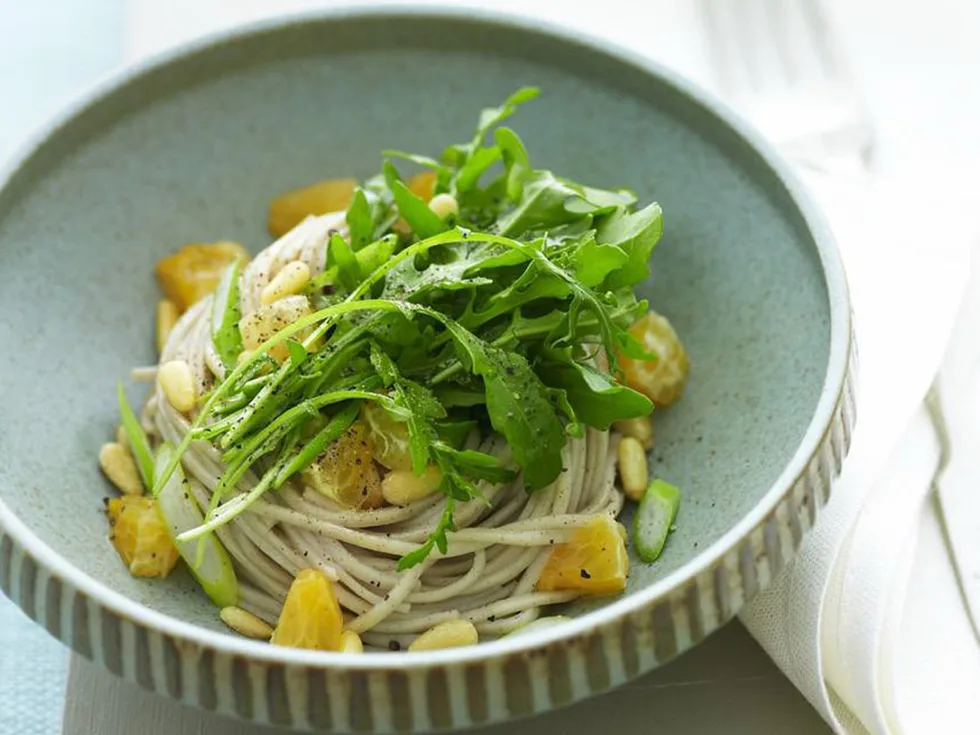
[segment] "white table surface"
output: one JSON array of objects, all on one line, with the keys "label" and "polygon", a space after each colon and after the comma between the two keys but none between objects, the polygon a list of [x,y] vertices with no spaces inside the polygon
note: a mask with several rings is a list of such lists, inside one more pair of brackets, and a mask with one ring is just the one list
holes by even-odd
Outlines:
[{"label": "white table surface", "polygon": [[[842,33],[879,132],[878,165],[883,171],[922,170],[921,188],[940,186],[948,173],[980,171],[980,137],[975,132],[980,100],[980,3],[963,0],[932,0],[928,5],[914,0],[838,0],[834,4]],[[830,731],[736,622],[669,666],[607,696],[522,725],[488,729],[485,733],[592,732],[605,726],[627,734],[656,726],[658,732],[679,734],[814,735]],[[132,47],[148,48],[169,42],[168,30],[137,23],[142,37],[134,38],[133,23],[149,4],[144,0],[55,0],[34,3],[23,0],[0,0],[0,159],[5,158],[38,123],[99,74],[117,64]],[[66,653],[4,600],[0,603],[0,735],[49,735],[56,732],[67,666]],[[90,735],[204,733],[222,735],[244,731],[239,724],[201,716],[120,682],[84,662],[74,661],[65,714],[64,733]],[[637,23],[617,24],[609,8],[617,4],[625,18],[632,3],[606,1],[603,17],[611,33],[640,37]],[[173,12],[195,8],[190,27],[210,24],[207,0],[171,0]],[[980,196],[980,178],[956,175],[957,180]],[[503,6],[519,4],[501,0]]]}]

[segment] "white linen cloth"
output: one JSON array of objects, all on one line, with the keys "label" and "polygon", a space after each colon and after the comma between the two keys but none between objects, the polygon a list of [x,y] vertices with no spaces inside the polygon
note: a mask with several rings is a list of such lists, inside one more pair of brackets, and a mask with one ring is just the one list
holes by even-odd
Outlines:
[{"label": "white linen cloth", "polygon": [[[922,200],[915,182],[874,182],[868,190],[841,187],[841,180],[809,180],[832,220],[848,271],[858,335],[859,355],[858,422],[850,455],[830,503],[790,569],[741,614],[744,624],[819,712],[838,732],[889,735],[920,733],[974,733],[980,730],[980,654],[957,588],[929,491],[939,459],[939,446],[922,401],[943,358],[956,316],[965,304],[947,359],[964,360],[970,332],[980,335],[980,280],[971,274],[974,226],[949,199]],[[914,564],[926,573],[912,574]]]}]

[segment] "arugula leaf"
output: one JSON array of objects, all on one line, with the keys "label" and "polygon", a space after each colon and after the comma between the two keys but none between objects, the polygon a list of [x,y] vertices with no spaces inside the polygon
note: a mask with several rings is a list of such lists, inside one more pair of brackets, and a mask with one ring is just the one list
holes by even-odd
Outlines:
[{"label": "arugula leaf", "polygon": [[544,488],[557,478],[562,469],[562,451],[564,444],[564,433],[549,400],[546,388],[521,355],[506,352],[485,343],[455,323],[447,320],[446,326],[453,336],[461,359],[472,372],[482,377],[484,381],[487,408],[493,428],[505,437],[519,466],[523,469],[526,488],[531,492]]},{"label": "arugula leaf", "polygon": [[663,228],[662,211],[658,203],[653,203],[638,212],[630,213],[621,207],[598,224],[596,238],[599,243],[615,245],[627,254],[628,260],[624,266],[608,275],[603,287],[610,290],[635,285],[646,279],[649,274],[649,261],[653,250],[662,235]]},{"label": "arugula leaf", "polygon": [[241,316],[239,282],[240,261],[236,258],[225,270],[213,295],[211,321],[211,334],[213,345],[226,370],[231,371],[235,367],[237,360],[243,349],[242,339],[238,326]]},{"label": "arugula leaf", "polygon": [[441,233],[449,229],[448,225],[432,211],[424,201],[413,193],[401,180],[395,168],[389,161],[385,161],[384,168],[384,173],[387,184],[392,193],[399,212],[414,232],[421,238],[427,238]]},{"label": "arugula leaf", "polygon": [[515,132],[509,128],[501,127],[496,130],[494,135],[495,143],[500,150],[505,169],[505,182],[507,197],[514,202],[520,201],[522,197],[524,184],[531,171],[528,153],[522,142]]},{"label": "arugula leaf", "polygon": [[617,244],[601,244],[597,242],[594,236],[590,234],[582,239],[574,246],[569,248],[569,264],[574,275],[584,285],[591,288],[595,288],[601,285],[611,273],[622,267],[627,261],[629,256]]},{"label": "arugula leaf", "polygon": [[531,261],[521,276],[509,286],[491,296],[479,310],[466,313],[460,319],[460,323],[469,328],[484,324],[521,306],[539,299],[565,297],[569,294],[569,287],[564,281],[542,270],[537,262]]},{"label": "arugula leaf", "polygon": [[551,171],[537,170],[526,176],[522,189],[522,196],[516,207],[496,223],[496,229],[499,234],[511,237],[517,237],[526,232],[541,230],[560,225],[593,212],[597,207],[587,203],[576,189],[555,177]]},{"label": "arugula leaf", "polygon": [[154,456],[147,438],[137,417],[127,399],[122,381],[117,384],[117,395],[122,426],[137,464],[145,487],[149,489],[154,487]]},{"label": "arugula leaf", "polygon": [[371,242],[375,226],[373,212],[364,189],[359,187],[355,191],[351,202],[346,213],[346,220],[348,227],[351,249],[356,252]]},{"label": "arugula leaf", "polygon": [[434,450],[445,460],[450,461],[456,470],[468,478],[475,480],[484,480],[496,484],[512,481],[516,476],[516,471],[501,465],[497,457],[473,450],[459,450],[443,442],[437,442],[434,446]]},{"label": "arugula leaf", "polygon": [[576,412],[569,400],[567,391],[559,388],[549,387],[549,395],[557,409],[566,416],[567,422],[565,428],[566,433],[570,436],[577,438],[582,438],[585,434],[585,425],[580,421]]},{"label": "arugula leaf", "polygon": [[481,146],[488,132],[494,127],[514,114],[520,105],[535,98],[539,95],[539,90],[534,87],[523,87],[510,96],[501,106],[494,108],[486,108],[481,111],[478,122],[477,128],[472,138],[468,143],[448,146],[443,153],[444,160],[457,167],[462,167],[473,153]]},{"label": "arugula leaf", "polygon": [[328,243],[328,261],[337,268],[337,276],[340,283],[347,291],[353,291],[363,279],[359,263],[347,242],[339,233],[334,233]]},{"label": "arugula leaf", "polygon": [[572,358],[569,350],[562,354],[556,351],[549,351],[546,360],[537,368],[541,373],[548,375],[548,383],[564,390],[575,415],[583,422],[600,430],[606,430],[617,420],[650,415],[654,406],[647,397],[615,381],[611,376]]},{"label": "arugula leaf", "polygon": [[[371,273],[388,260],[394,253],[398,240],[397,235],[385,235],[385,236],[367,245],[354,253],[359,273]],[[339,282],[340,268],[336,265],[327,268],[313,279],[311,283],[311,288],[316,289],[333,285]]]},{"label": "arugula leaf", "polygon": [[481,176],[495,163],[501,159],[501,151],[497,146],[477,149],[473,154],[459,170],[453,180],[453,186],[457,196],[470,190],[477,184]]},{"label": "arugula leaf", "polygon": [[441,385],[435,387],[434,394],[439,401],[447,408],[454,407],[470,407],[485,404],[485,395],[483,391],[470,390],[456,385]]},{"label": "arugula leaf", "polygon": [[382,156],[390,158],[400,158],[430,169],[437,173],[444,172],[448,173],[448,169],[441,163],[433,158],[396,149],[383,149]]},{"label": "arugula leaf", "polygon": [[611,210],[618,207],[629,207],[637,201],[635,193],[627,189],[611,190],[600,189],[580,184],[564,177],[558,177],[562,182],[579,192],[583,199],[600,210]]},{"label": "arugula leaf", "polygon": [[[436,431],[440,439],[451,447],[457,449],[461,448],[466,441],[472,431],[477,430],[479,425],[475,419],[468,419],[464,420],[450,420],[437,422],[435,425]],[[445,402],[440,395],[436,394],[436,398],[445,406]],[[482,404],[482,394],[479,394],[480,401]]]},{"label": "arugula leaf", "polygon": [[399,560],[397,567],[398,571],[403,571],[423,562],[430,554],[434,546],[438,546],[439,550],[444,554],[448,548],[447,532],[455,530],[453,519],[454,499],[452,495],[448,493],[443,512],[437,525],[427,541],[416,550],[405,555]]},{"label": "arugula leaf", "polygon": [[[424,264],[421,270],[414,259],[403,260],[387,274],[382,298],[395,299],[405,299],[415,302],[422,302],[432,295],[433,290],[455,291],[470,289],[494,283],[489,277],[467,275],[474,270],[475,261],[480,257],[479,253],[464,248],[449,251],[449,262]],[[488,247],[483,243],[483,251],[488,251]]]},{"label": "arugula leaf", "polygon": [[500,106],[496,108],[486,108],[481,111],[476,133],[473,138],[472,142],[475,147],[481,144],[488,131],[514,114],[519,106],[538,97],[541,91],[537,88],[529,86],[520,88],[515,92]]}]

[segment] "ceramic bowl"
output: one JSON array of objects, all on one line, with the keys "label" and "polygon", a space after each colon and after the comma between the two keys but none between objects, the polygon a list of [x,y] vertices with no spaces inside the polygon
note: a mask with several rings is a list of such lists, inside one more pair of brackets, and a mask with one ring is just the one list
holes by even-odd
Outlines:
[{"label": "ceramic bowl", "polygon": [[[563,29],[469,10],[360,10],[327,12],[262,23],[184,46],[104,82],[40,135],[6,174],[0,202],[0,586],[26,613],[78,653],[153,691],[239,718],[320,731],[388,732],[459,728],[542,712],[609,689],[669,660],[726,623],[787,564],[824,503],[848,445],[853,418],[851,324],[844,272],[827,228],[776,153],[720,104],[651,62]],[[679,484],[685,494],[676,530],[656,565],[633,564],[627,594],[575,606],[569,624],[468,648],[416,654],[378,653],[356,657],[275,647],[227,634],[210,604],[185,574],[159,582],[132,578],[107,542],[101,499],[110,492],[95,459],[116,424],[115,384],[133,365],[153,362],[154,262],[184,242],[231,238],[258,249],[267,244],[263,215],[271,196],[322,177],[372,174],[384,147],[430,152],[469,135],[477,112],[526,83],[544,92],[513,119],[538,165],[604,186],[625,185],[663,205],[667,234],[653,256],[653,278],[640,290],[674,322],[691,355],[692,375],[683,401],[657,415],[652,471]]]}]

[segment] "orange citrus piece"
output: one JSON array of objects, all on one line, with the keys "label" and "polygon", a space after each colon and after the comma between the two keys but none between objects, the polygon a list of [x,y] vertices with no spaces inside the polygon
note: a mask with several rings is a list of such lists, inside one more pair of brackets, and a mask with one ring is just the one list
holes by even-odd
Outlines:
[{"label": "orange citrus piece", "polygon": [[324,180],[303,188],[284,193],[271,202],[268,210],[267,225],[270,233],[275,237],[281,237],[291,230],[308,216],[347,210],[349,206],[358,183],[354,178],[340,178]]},{"label": "orange citrus piece", "polygon": [[107,511],[111,528],[110,540],[133,576],[166,577],[176,564],[179,555],[169,536],[153,499],[145,496],[129,495],[109,500]]},{"label": "orange citrus piece", "polygon": [[309,568],[300,571],[292,582],[270,642],[277,645],[308,649],[338,651],[342,648],[343,616],[331,582],[320,569]]},{"label": "orange citrus piece", "polygon": [[177,252],[159,261],[156,266],[156,274],[162,289],[167,297],[182,312],[199,300],[214,291],[224,271],[233,260],[238,259],[243,266],[249,259],[248,253],[242,245],[231,241],[221,241],[213,243],[196,243],[185,245]]},{"label": "orange citrus piece", "polygon": [[659,407],[671,404],[681,396],[689,371],[689,358],[677,334],[668,320],[658,313],[651,311],[634,323],[629,330],[655,357],[650,360],[636,360],[620,355],[619,362],[624,374],[626,384],[631,388],[646,395]]},{"label": "orange citrus piece", "polygon": [[587,525],[576,529],[568,542],[555,546],[539,578],[536,586],[539,591],[576,590],[586,594],[600,595],[621,592],[625,587],[628,574],[629,562],[625,543],[618,524],[611,516],[602,513]]},{"label": "orange citrus piece", "polygon": [[327,448],[320,457],[303,472],[303,479],[311,487],[344,507],[365,509],[379,507],[383,502],[380,472],[372,459],[376,450],[363,422],[355,421],[347,431]]}]

